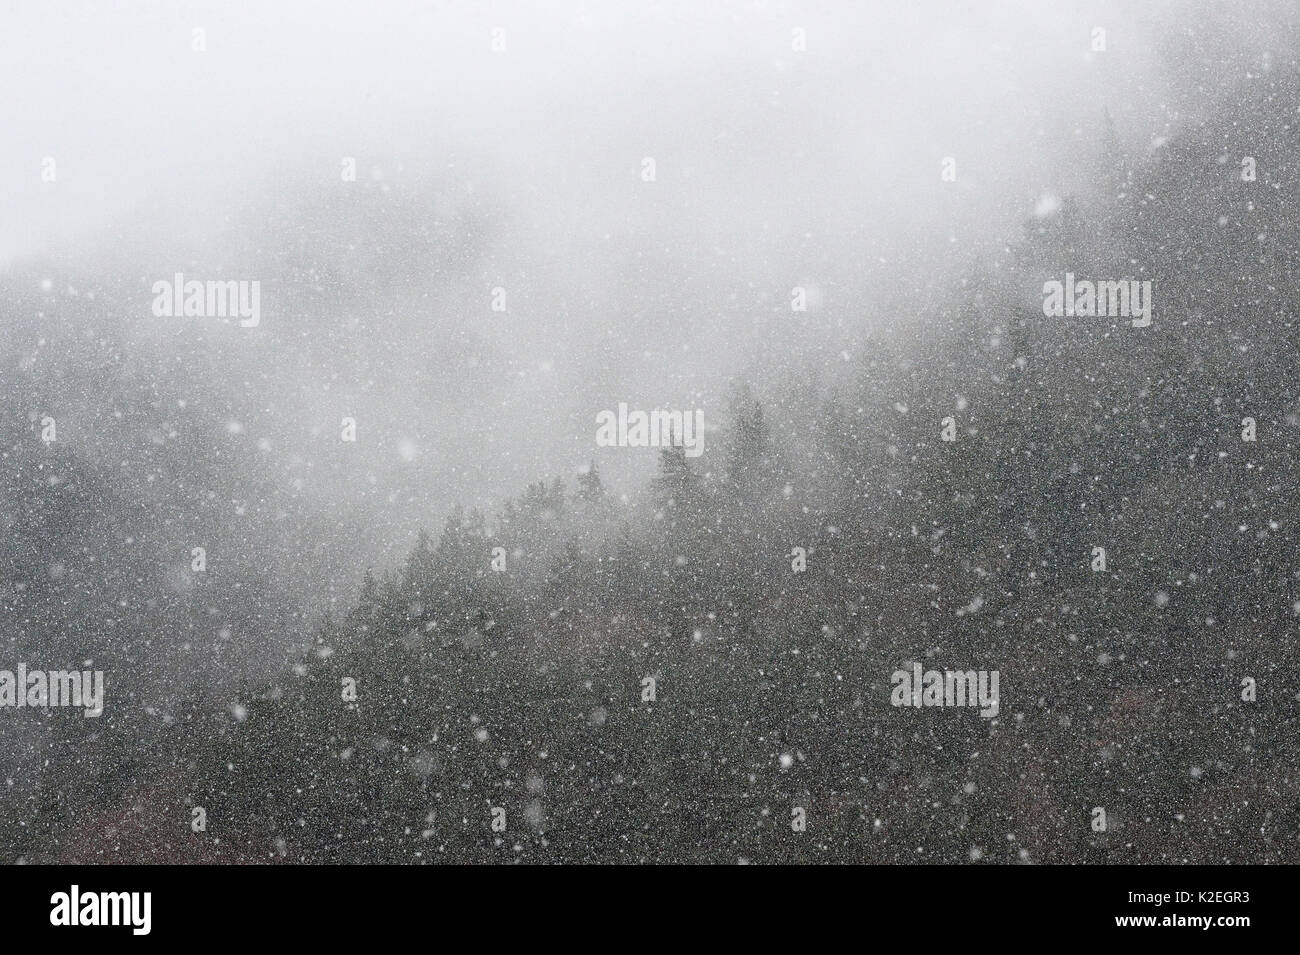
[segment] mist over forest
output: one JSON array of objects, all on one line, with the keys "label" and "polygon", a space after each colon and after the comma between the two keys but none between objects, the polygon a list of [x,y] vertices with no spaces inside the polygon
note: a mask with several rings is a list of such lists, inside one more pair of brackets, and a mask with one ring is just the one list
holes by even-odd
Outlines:
[{"label": "mist over forest", "polygon": [[[330,2],[233,11],[205,3],[110,12],[54,4],[10,12],[0,38],[0,123],[13,132],[0,163],[0,555],[0,670],[103,671],[103,715],[0,698],[0,844],[5,862],[730,862],[1013,863],[1300,862],[1300,685],[1292,630],[1300,613],[1297,305],[1300,67],[1290,4],[1028,4],[591,4],[567,2],[485,9],[392,3],[373,13]],[[157,287],[177,277],[259,283],[258,318],[159,313]],[[663,439],[598,441],[598,416],[621,408],[699,413],[702,453]],[[899,691],[899,673],[997,674],[986,711]],[[1150,320],[1082,308],[1073,289],[1087,281],[1149,289]],[[1070,312],[1048,315],[1046,285],[1069,286]]]}]

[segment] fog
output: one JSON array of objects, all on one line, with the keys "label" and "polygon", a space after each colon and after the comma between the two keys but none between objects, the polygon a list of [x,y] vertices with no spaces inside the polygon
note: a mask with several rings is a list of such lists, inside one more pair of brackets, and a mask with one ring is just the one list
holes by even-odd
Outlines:
[{"label": "fog", "polygon": [[[924,301],[1017,231],[1040,197],[1079,191],[1100,151],[1105,111],[1128,140],[1147,138],[1167,90],[1159,65],[1160,5],[890,4],[384,4],[376,11],[348,3],[275,4],[41,5],[14,10],[0,47],[6,90],[0,117],[13,145],[0,159],[6,214],[0,224],[0,260],[11,263],[15,283],[34,276],[85,288],[105,279],[88,262],[123,278],[234,270],[265,285],[266,314],[256,334],[186,328],[152,318],[145,289],[132,286],[113,305],[122,333],[223,389],[277,409],[254,437],[270,435],[276,455],[308,455],[307,436],[351,412],[364,423],[357,456],[376,479],[370,488],[308,483],[325,506],[363,508],[359,495],[378,494],[395,558],[408,546],[414,520],[436,523],[455,500],[491,511],[526,482],[588,463],[595,412],[621,401],[701,405],[715,422],[732,376],[825,379],[861,355],[863,329],[918,321]],[[633,493],[654,464],[651,454],[598,460],[619,490]],[[304,273],[322,265],[343,276],[337,295],[302,307]],[[411,248],[401,229],[429,227],[440,229],[436,256]],[[1103,58],[1079,40],[1098,24],[1115,40]],[[809,288],[809,312],[791,317],[791,287]],[[341,158],[356,157],[357,183],[340,183]],[[957,182],[938,182],[942,157],[958,161]],[[507,313],[489,310],[491,288],[507,290]],[[506,24],[505,53],[492,52],[492,29]],[[57,160],[57,183],[40,180],[45,156]],[[642,182],[642,158],[655,159],[656,182]],[[792,52],[793,29],[806,30],[807,52]],[[192,50],[192,29],[205,30],[206,53]],[[230,352],[205,355],[209,335]]]},{"label": "fog", "polygon": [[[1211,222],[1243,229],[1275,209],[1173,193],[1156,237],[1143,232],[1157,193],[1259,155],[1279,203],[1295,109],[1286,105],[1296,15],[1284,4],[957,2],[877,3],[312,3],[26,4],[4,12],[0,40],[0,409],[3,413],[4,624],[9,642],[30,655],[102,661],[118,681],[153,718],[195,683],[212,695],[292,672],[324,615],[352,619],[366,569],[408,575],[421,527],[436,535],[458,506],[480,510],[494,533],[506,501],[559,476],[571,492],[594,463],[620,516],[581,514],[583,554],[625,529],[666,528],[660,449],[600,446],[596,415],[627,406],[703,410],[705,452],[698,469],[722,515],[762,495],[736,492],[737,460],[770,468],[774,507],[796,502],[812,528],[886,520],[862,499],[902,501],[921,481],[874,470],[885,459],[920,468],[926,439],[861,422],[882,409],[966,407],[966,394],[1009,379],[978,364],[1005,347],[1028,363],[1041,327],[996,316],[1039,309],[1040,270],[1092,261],[1156,279],[1157,329],[1176,287],[1201,309],[1179,242]],[[258,320],[157,314],[155,285],[185,279],[261,283]],[[786,459],[735,456],[737,394],[758,395]],[[1114,370],[1075,357],[1036,385],[1042,402]],[[1070,329],[1041,354],[1095,357],[1114,340]],[[1205,261],[1239,277],[1257,264],[1249,255],[1214,246]],[[815,408],[843,398],[838,432],[814,436]],[[548,536],[528,558],[550,566],[563,546]],[[924,509],[898,524],[916,538],[933,516]],[[209,554],[205,578],[190,572],[194,546]],[[763,536],[758,518],[736,534],[749,545]],[[1062,443],[1061,474],[1078,474]]]}]

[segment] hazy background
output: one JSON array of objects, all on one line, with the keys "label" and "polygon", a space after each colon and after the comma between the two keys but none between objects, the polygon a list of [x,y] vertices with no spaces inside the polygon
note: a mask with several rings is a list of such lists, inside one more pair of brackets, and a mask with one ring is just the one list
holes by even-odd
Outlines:
[{"label": "hazy background", "polygon": [[[531,859],[792,858],[770,836],[796,798],[818,800],[805,858],[939,859],[1205,861],[1297,858],[1293,622],[1295,359],[1297,16],[1293,3],[1220,3],[337,3],[7,3],[0,25],[0,667],[104,669],[105,716],[26,708],[0,721],[0,845],[8,859],[429,859],[497,859],[484,801],[526,792]],[[888,703],[893,668],[943,652],[935,661],[1004,671],[1000,721],[918,720]],[[1044,320],[1040,283],[1068,269],[1155,279],[1153,326]],[[595,415],[618,405],[704,409],[705,455],[684,469],[655,449],[595,448]],[[175,275],[261,282],[261,324],[152,315],[152,283]],[[560,474],[570,493],[535,489],[501,528],[448,517],[458,503],[487,513]],[[573,494],[576,470],[594,460],[612,496]],[[763,401],[731,422],[730,400],[744,384]],[[363,707],[339,706],[341,678],[359,676]],[[203,801],[212,832],[190,840],[189,809]],[[1085,810],[1105,805],[1116,827],[1094,836]],[[640,706],[645,674],[664,675],[661,701]],[[511,549],[508,574],[486,567],[494,541]],[[1104,540],[1113,567],[1094,573],[1084,556]],[[937,422],[959,415],[960,441],[938,442]],[[809,546],[806,574],[787,563],[794,542]],[[1245,675],[1260,681],[1259,705],[1238,695]],[[1261,426],[1257,444],[1237,436],[1246,414]],[[793,286],[809,289],[808,312],[790,311]],[[341,418],[357,419],[357,443],[339,441]],[[1258,180],[1239,177],[1243,156],[1259,158]]]},{"label": "hazy background", "polygon": [[[1084,191],[1114,142],[1141,153],[1206,105],[1192,75],[1216,64],[1180,57],[1181,77],[1169,76],[1170,43],[1196,50],[1201,14],[1170,4],[922,3],[918,4],[346,3],[13,4],[0,31],[0,209],[6,414],[25,428],[54,413],[64,451],[102,471],[151,446],[170,464],[139,462],[111,483],[164,498],[179,486],[213,502],[215,527],[243,518],[225,553],[299,597],[319,589],[351,597],[361,564],[391,565],[404,557],[420,524],[437,527],[456,501],[492,513],[528,483],[596,462],[614,492],[635,496],[653,471],[655,450],[595,449],[594,414],[617,405],[703,407],[708,428],[726,418],[725,397],[739,375],[761,390],[855,374],[870,356],[869,332],[913,324],[981,259],[998,254],[1035,212]],[[179,271],[191,277],[261,280],[261,327],[152,316],[150,285]],[[115,530],[128,537],[159,513],[146,507]],[[358,444],[338,442],[341,417],[358,419]],[[809,311],[791,313],[790,289],[810,289]],[[137,421],[121,410],[127,394],[152,410]],[[1088,52],[1092,27],[1107,29],[1107,52]],[[187,554],[194,534],[177,532],[166,553]],[[489,310],[492,287],[507,289],[508,312]],[[342,157],[356,157],[358,181],[340,181]],[[957,182],[940,182],[940,161],[956,158]],[[57,183],[40,181],[43,157],[57,160]],[[792,28],[806,29],[808,52],[791,52]],[[505,27],[507,52],[491,52],[491,30]],[[644,156],[656,159],[657,182],[640,181]],[[206,30],[206,53],[191,50],[192,28]],[[182,523],[193,501],[172,501]]]}]

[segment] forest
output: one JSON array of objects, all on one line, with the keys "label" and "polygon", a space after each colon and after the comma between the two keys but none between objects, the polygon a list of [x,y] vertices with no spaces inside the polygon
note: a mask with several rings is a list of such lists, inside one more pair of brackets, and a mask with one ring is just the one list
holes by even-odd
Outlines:
[{"label": "forest", "polygon": [[[1297,293],[1300,182],[1297,75],[1280,67],[1173,136],[1136,152],[1115,143],[1095,173],[1096,193],[1039,205],[1019,235],[908,319],[885,317],[856,350],[848,380],[793,366],[785,383],[739,379],[702,453],[598,446],[594,406],[569,474],[541,474],[492,513],[464,506],[422,530],[404,560],[377,567],[341,562],[360,597],[333,602],[322,590],[305,616],[275,595],[321,575],[311,523],[268,487],[218,488],[181,480],[141,490],[108,454],[99,462],[39,443],[35,421],[8,415],[2,445],[4,624],[25,659],[72,667],[91,654],[109,676],[102,720],[47,714],[11,763],[0,837],[7,859],[40,862],[491,863],[1015,863],[1300,862],[1300,618]],[[222,654],[248,653],[260,664],[220,695],[167,669],[168,702],[113,677],[224,622]],[[183,427],[176,383],[117,394],[112,406],[150,431],[181,433],[141,453],[223,473],[231,458]],[[892,705],[891,674],[914,667],[998,672],[999,712]],[[1045,316],[1043,287],[1065,275],[1149,284],[1150,324],[1111,314]],[[240,566],[198,582],[133,550],[135,533],[178,555],[218,525],[270,549]],[[656,475],[645,487],[608,487],[603,463],[620,454],[657,455]],[[285,654],[257,635],[278,626],[311,634]],[[71,639],[88,618],[110,619],[102,647]],[[21,387],[39,396],[73,385],[32,375]],[[339,515],[335,533],[386,533]],[[1104,140],[1110,124],[1101,111],[1079,122]],[[68,558],[80,545],[100,555],[94,566]]]}]

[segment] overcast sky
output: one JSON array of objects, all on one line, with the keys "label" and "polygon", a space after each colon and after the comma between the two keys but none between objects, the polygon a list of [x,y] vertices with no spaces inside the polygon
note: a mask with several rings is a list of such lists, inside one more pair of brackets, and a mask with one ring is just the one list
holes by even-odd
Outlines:
[{"label": "overcast sky", "polygon": [[[153,280],[190,266],[265,281],[262,326],[229,343],[227,378],[268,415],[242,424],[286,456],[310,454],[308,435],[336,428],[339,414],[362,414],[372,443],[361,452],[384,499],[411,501],[415,515],[391,508],[393,554],[403,552],[416,519],[435,523],[454,499],[492,510],[527,483],[596,459],[618,491],[635,490],[654,467],[654,454],[595,454],[594,413],[622,402],[705,407],[707,423],[718,424],[732,377],[745,374],[759,386],[835,372],[862,327],[916,320],[934,291],[1019,231],[1040,198],[1084,189],[1108,109],[1124,142],[1139,149],[1178,117],[1159,67],[1168,4],[923,3],[345,3],[316,1],[266,3],[47,3],[10,6],[1,35],[0,261],[62,286],[66,269],[83,285],[114,275],[140,284],[142,298],[125,312],[138,349],[175,347],[196,375],[216,353],[201,336],[161,340],[143,293]],[[452,230],[456,254],[427,262],[383,206],[359,227],[333,219],[342,157],[356,157],[361,188]],[[320,265],[354,276],[368,297],[294,317],[303,291],[270,280]],[[792,318],[788,296],[796,284],[810,289],[810,312]],[[486,309],[491,287],[509,291],[507,316]],[[957,182],[940,182],[942,158],[957,160]],[[56,159],[57,183],[40,181],[43,157]],[[347,333],[348,310],[368,312],[359,333]],[[1092,29],[1107,30],[1107,52],[1090,51]],[[657,181],[641,181],[642,158],[655,158]],[[792,51],[793,29],[806,30],[807,52]],[[495,27],[505,29],[505,53],[491,49]],[[206,53],[192,50],[194,28],[205,31]]]},{"label": "overcast sky", "polygon": [[[1061,186],[1061,157],[1077,149],[1067,138],[1054,153],[1038,138],[1081,131],[1111,90],[1113,113],[1148,116],[1162,89],[1133,82],[1151,69],[1162,4],[922,3],[346,3],[314,1],[265,3],[42,3],[10,6],[0,38],[1,118],[7,143],[0,157],[6,214],[0,222],[0,257],[36,252],[55,239],[92,234],[143,199],[164,193],[174,200],[179,229],[191,202],[218,201],[270,183],[286,168],[322,166],[333,175],[335,154],[356,155],[390,175],[453,155],[493,164],[508,202],[531,205],[519,217],[556,216],[555,228],[578,217],[625,229],[637,194],[630,188],[643,154],[657,157],[662,183],[683,185],[671,212],[701,203],[719,216],[772,204],[806,203],[803,215],[824,222],[836,207],[873,232],[948,224],[951,198],[933,186],[940,156],[961,160],[962,202],[981,221],[1034,188]],[[40,162],[47,155],[59,161],[59,189],[41,189]],[[1094,25],[1108,29],[1107,54],[1088,52]],[[492,54],[491,30],[505,28],[507,53]],[[790,51],[794,27],[807,30],[807,53]],[[207,53],[191,51],[191,30],[206,30]],[[652,231],[662,223],[637,217],[636,227]]]}]

